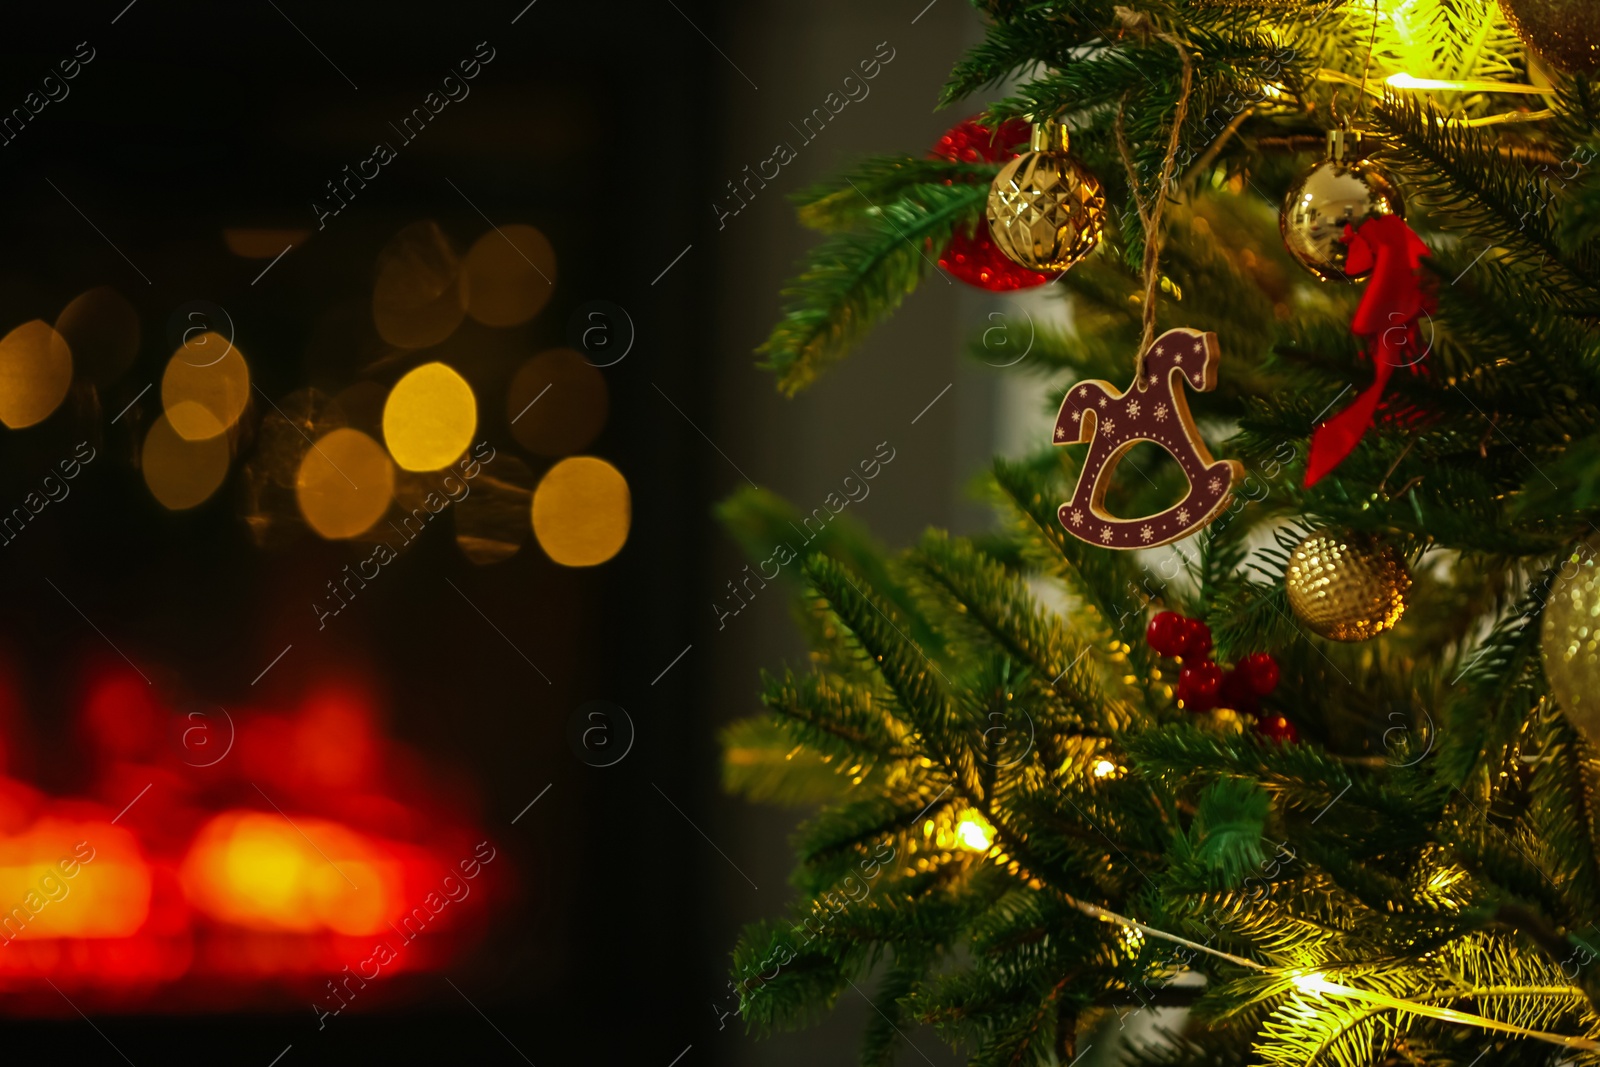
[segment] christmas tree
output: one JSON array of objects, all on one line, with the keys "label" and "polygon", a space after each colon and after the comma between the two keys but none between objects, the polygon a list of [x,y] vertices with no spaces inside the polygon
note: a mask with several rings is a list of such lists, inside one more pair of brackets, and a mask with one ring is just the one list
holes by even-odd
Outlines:
[{"label": "christmas tree", "polygon": [[1102,1030],[1163,1004],[1189,1007],[1178,1030],[1124,1050],[1130,1064],[1600,1064],[1600,764],[1596,764],[1600,364],[1600,127],[1600,19],[1578,2],[1447,0],[984,1],[985,37],[954,69],[940,102],[1006,94],[923,158],[874,158],[797,198],[801,221],[825,234],[801,268],[762,355],[788,393],[806,387],[937,267],[997,291],[1047,283],[1071,305],[1071,329],[1041,329],[1013,373],[1031,374],[1058,430],[1026,461],[996,461],[985,483],[1003,523],[970,540],[931,531],[912,549],[889,554],[847,521],[807,524],[782,501],[752,489],[724,503],[721,517],[758,561],[791,579],[812,663],[764,678],[764,712],[727,730],[726,782],[750,799],[815,807],[798,832],[794,908],[746,930],[733,954],[732,990],[746,1024],[759,1032],[812,1022],[854,985],[873,1001],[862,1061],[889,1064],[914,1023],[930,1024],[978,1064],[1071,1063]]}]

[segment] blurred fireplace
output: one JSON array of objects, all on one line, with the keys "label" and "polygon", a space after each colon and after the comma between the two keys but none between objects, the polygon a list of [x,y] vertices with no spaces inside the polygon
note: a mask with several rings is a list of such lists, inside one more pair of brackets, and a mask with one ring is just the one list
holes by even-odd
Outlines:
[{"label": "blurred fireplace", "polygon": [[[511,896],[512,873],[477,820],[477,805],[458,776],[453,783],[412,749],[383,735],[370,695],[349,681],[316,688],[294,707],[227,710],[217,706],[165,704],[143,678],[125,669],[92,680],[76,722],[77,754],[93,769],[83,797],[51,797],[16,776],[0,779],[0,1013],[29,1015],[79,1010],[184,1012],[313,1003],[335,1016],[359,998],[365,1008],[406,999],[399,975],[437,971],[460,960]],[[13,713],[7,723],[7,749],[17,748],[23,725]],[[16,706],[15,685],[7,685],[7,707]]]}]

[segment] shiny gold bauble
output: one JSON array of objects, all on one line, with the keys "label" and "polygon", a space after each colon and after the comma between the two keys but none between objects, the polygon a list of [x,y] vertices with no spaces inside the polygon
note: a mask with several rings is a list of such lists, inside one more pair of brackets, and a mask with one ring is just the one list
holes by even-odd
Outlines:
[{"label": "shiny gold bauble", "polygon": [[1576,547],[1557,569],[1543,612],[1541,647],[1545,673],[1553,696],[1570,721],[1592,740],[1600,741],[1600,536],[1595,536]]},{"label": "shiny gold bauble", "polygon": [[1344,161],[1330,158],[1310,169],[1291,186],[1280,211],[1280,231],[1286,248],[1301,265],[1321,280],[1359,281],[1370,274],[1371,268],[1355,273],[1346,270],[1349,246],[1345,238],[1346,226],[1356,231],[1365,221],[1384,215],[1405,216],[1404,202],[1398,187],[1385,172],[1369,160]]},{"label": "shiny gold bauble", "polygon": [[1103,227],[1106,206],[1099,182],[1087,168],[1067,154],[1068,136],[1064,126],[1053,122],[1034,125],[1031,150],[1008,163],[992,181],[986,211],[992,240],[1006,257],[1023,267],[1042,272],[1062,272],[1081,261],[1096,247]]},{"label": "shiny gold bauble", "polygon": [[1310,630],[1327,639],[1345,642],[1364,641],[1393,627],[1402,616],[1411,579],[1400,553],[1369,536],[1320,530],[1305,538],[1291,554],[1285,580],[1291,610]]},{"label": "shiny gold bauble", "polygon": [[1569,72],[1590,73],[1600,66],[1600,22],[1597,18],[1594,0],[1501,0],[1501,9],[1507,21],[1523,41],[1556,66]]}]

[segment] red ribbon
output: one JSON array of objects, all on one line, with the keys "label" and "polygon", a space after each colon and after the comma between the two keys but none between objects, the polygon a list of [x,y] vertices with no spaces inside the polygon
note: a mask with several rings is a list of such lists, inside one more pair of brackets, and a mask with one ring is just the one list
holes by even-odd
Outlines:
[{"label": "red ribbon", "polygon": [[1321,424],[1312,435],[1304,486],[1309,488],[1339,465],[1354,449],[1373,422],[1385,386],[1396,367],[1413,366],[1427,353],[1420,343],[1419,320],[1430,303],[1421,285],[1420,262],[1429,250],[1400,217],[1385,214],[1365,222],[1357,231],[1346,227],[1345,238],[1350,247],[1346,269],[1349,273],[1373,272],[1350,325],[1353,333],[1364,339],[1375,370],[1373,383],[1350,405]]}]

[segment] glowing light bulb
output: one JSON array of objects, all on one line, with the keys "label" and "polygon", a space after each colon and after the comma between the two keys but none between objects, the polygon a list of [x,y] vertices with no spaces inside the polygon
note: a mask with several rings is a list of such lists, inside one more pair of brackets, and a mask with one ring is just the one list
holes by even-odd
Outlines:
[{"label": "glowing light bulb", "polygon": [[1300,991],[1319,995],[1327,992],[1334,991],[1337,987],[1328,981],[1323,973],[1316,971],[1299,973],[1291,975],[1292,982]]},{"label": "glowing light bulb", "polygon": [[989,851],[993,841],[993,829],[984,817],[973,808],[963,811],[956,828],[956,836],[959,846],[970,851],[981,853]]},{"label": "glowing light bulb", "polygon": [[1384,82],[1392,88],[1410,90],[1440,90],[1531,94],[1552,94],[1556,90],[1549,88],[1517,83],[1479,80],[1446,80],[1419,78],[1403,71],[1390,75]]},{"label": "glowing light bulb", "polygon": [[1111,761],[1107,759],[1101,759],[1096,762],[1093,767],[1093,773],[1095,777],[1100,778],[1110,777],[1116,774],[1118,770],[1117,766]]}]

